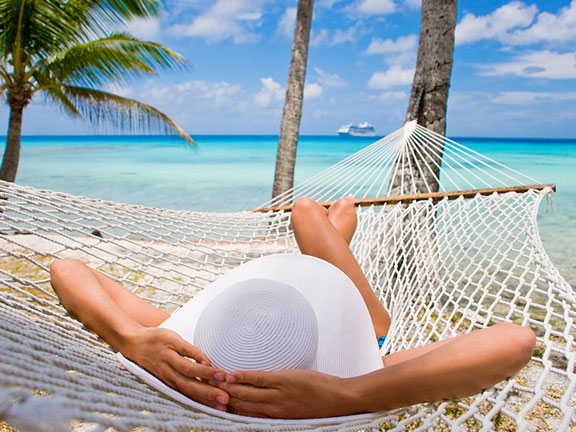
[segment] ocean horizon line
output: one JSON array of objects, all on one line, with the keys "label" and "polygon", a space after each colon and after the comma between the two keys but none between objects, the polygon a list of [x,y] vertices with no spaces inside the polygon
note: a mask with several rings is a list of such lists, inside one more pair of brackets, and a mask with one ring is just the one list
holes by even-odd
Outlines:
[{"label": "ocean horizon line", "polygon": [[[20,137],[23,139],[63,139],[65,140],[72,139],[150,139],[184,141],[179,137],[174,135],[162,134],[64,134],[60,135],[54,134],[27,134]],[[500,137],[478,136],[454,136],[448,135],[447,138],[456,141],[492,141],[496,140],[510,142],[539,142],[576,143],[576,137]],[[279,134],[197,134],[191,136],[194,140],[208,138],[212,139],[223,138],[238,138],[267,139],[279,139]],[[336,135],[320,134],[301,134],[299,138],[326,139],[335,139],[365,142],[366,141],[376,141],[385,137],[387,135],[370,137],[348,137]],[[6,140],[8,135],[0,135],[0,140]]]}]

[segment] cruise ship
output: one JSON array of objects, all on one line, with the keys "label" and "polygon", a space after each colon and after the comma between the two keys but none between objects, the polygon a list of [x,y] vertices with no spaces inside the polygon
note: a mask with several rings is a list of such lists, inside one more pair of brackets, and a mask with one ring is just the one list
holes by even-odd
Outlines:
[{"label": "cruise ship", "polygon": [[357,125],[347,124],[340,127],[337,132],[341,136],[369,137],[373,137],[376,135],[374,127],[368,122],[364,122]]}]

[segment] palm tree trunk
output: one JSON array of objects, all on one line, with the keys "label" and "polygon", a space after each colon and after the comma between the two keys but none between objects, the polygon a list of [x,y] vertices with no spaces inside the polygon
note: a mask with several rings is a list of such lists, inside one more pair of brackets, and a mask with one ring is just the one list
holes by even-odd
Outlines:
[{"label": "palm tree trunk", "polygon": [[[406,121],[415,120],[419,124],[440,134],[445,136],[447,103],[453,60],[454,39],[457,11],[457,0],[422,0],[422,11],[419,46],[416,66],[411,95],[407,111]],[[419,172],[406,173],[399,172],[393,183],[393,194],[428,192],[425,183],[429,186],[431,192],[437,192],[439,186],[432,173],[424,173],[424,178],[420,178]],[[439,175],[442,150],[431,159],[426,161],[436,176]],[[401,176],[405,176],[404,186],[413,184],[406,181],[406,176],[412,176],[416,183],[416,190],[400,190]],[[425,165],[420,161],[420,166]]]},{"label": "palm tree trunk", "polygon": [[294,186],[294,171],[298,138],[302,109],[305,78],[307,62],[309,39],[313,9],[313,0],[299,0],[289,73],[278,147],[272,198],[276,197]]},{"label": "palm tree trunk", "polygon": [[[406,121],[416,120],[419,124],[445,136],[447,103],[453,59],[454,37],[456,22],[457,0],[422,0],[422,11],[419,46],[416,67]],[[401,224],[388,227],[387,232],[390,236],[403,239],[401,243],[389,251],[392,266],[389,270],[403,276],[395,283],[407,283],[406,289],[430,285],[429,273],[421,267],[423,262],[431,263],[441,257],[436,240],[436,224],[434,211],[421,209],[419,213],[406,213]],[[423,155],[408,153],[403,164],[397,159],[398,169],[392,181],[391,195],[398,195],[439,191],[438,181],[443,151],[441,144],[435,155],[425,151]],[[415,251],[424,251],[425,256],[415,254]],[[420,170],[415,167],[424,168]]]},{"label": "palm tree trunk", "polygon": [[19,163],[22,125],[23,113],[24,107],[19,104],[15,106],[11,106],[8,130],[8,134],[2,164],[0,171],[0,180],[14,182],[15,180]]}]

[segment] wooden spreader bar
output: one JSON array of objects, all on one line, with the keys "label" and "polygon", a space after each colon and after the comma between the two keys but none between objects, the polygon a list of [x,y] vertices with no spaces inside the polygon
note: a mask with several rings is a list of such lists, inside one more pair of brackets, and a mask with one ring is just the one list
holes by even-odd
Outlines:
[{"label": "wooden spreader bar", "polygon": [[[443,199],[454,200],[460,197],[468,198],[472,198],[477,195],[490,195],[494,193],[519,192],[526,192],[534,189],[541,190],[548,187],[556,192],[556,184],[535,184],[533,185],[527,185],[504,187],[491,188],[429,193],[404,195],[377,197],[379,198],[367,198],[355,199],[355,205],[363,207],[372,205],[379,206],[386,204],[392,205],[399,204],[406,204],[415,201],[432,199],[433,203]],[[262,208],[251,210],[254,212],[292,211],[292,205],[271,207]],[[329,207],[334,201],[329,201],[325,202],[318,203],[325,207]]]}]

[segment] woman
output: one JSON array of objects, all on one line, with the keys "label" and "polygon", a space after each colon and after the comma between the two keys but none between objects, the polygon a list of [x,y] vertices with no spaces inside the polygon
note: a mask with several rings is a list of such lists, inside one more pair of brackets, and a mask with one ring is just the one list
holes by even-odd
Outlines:
[{"label": "woman", "polygon": [[[508,322],[420,347],[390,354],[382,358],[384,367],[371,373],[351,378],[341,378],[311,370],[284,370],[276,372],[240,371],[228,373],[211,365],[210,360],[204,353],[171,330],[158,328],[169,316],[97,271],[76,260],[56,260],[51,267],[52,284],[64,307],[115,349],[188,397],[216,409],[245,415],[284,418],[328,417],[394,409],[418,403],[463,397],[477,393],[516,373],[531,359],[536,337],[531,330]],[[341,269],[356,286],[368,309],[376,337],[386,336],[391,322],[389,315],[374,293],[349,247],[356,225],[356,212],[352,198],[342,198],[328,210],[308,198],[300,198],[295,203],[291,218],[292,227],[301,253],[322,259]]]}]

